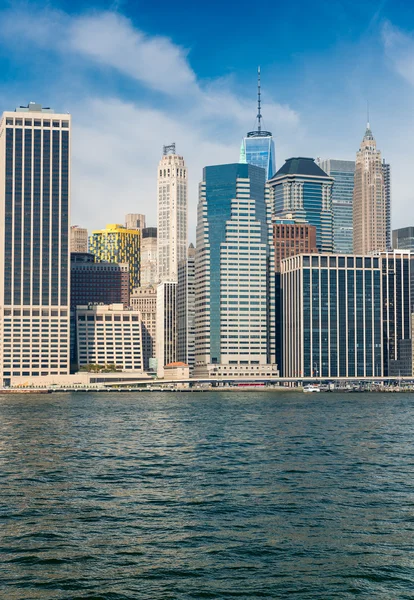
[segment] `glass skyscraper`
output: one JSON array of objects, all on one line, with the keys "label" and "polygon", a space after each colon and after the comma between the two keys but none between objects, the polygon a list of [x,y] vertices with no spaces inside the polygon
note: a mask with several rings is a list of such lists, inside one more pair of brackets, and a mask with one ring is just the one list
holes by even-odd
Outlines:
[{"label": "glass skyscraper", "polygon": [[414,251],[414,227],[406,227],[398,229],[392,231],[392,243],[393,249],[402,249]]},{"label": "glass skyscraper", "polygon": [[318,159],[316,162],[326,174],[334,178],[334,182],[332,190],[333,235],[333,252],[353,254],[353,196],[355,165],[355,161],[327,159],[323,160]]},{"label": "glass skyscraper", "polygon": [[276,216],[281,217],[291,216],[290,218],[302,220],[316,227],[316,245],[319,250],[325,252],[333,252],[333,231],[332,194],[333,178],[327,175],[315,162],[312,158],[297,157],[288,159],[269,182],[272,191],[273,211]]},{"label": "glass skyscraper", "polygon": [[266,180],[268,180],[276,173],[275,152],[275,146],[271,132],[262,130],[261,119],[262,121],[261,108],[260,66],[258,72],[258,103],[257,126],[257,130],[249,132],[242,142],[240,153],[240,163],[246,163],[260,167],[265,170]]},{"label": "glass skyscraper", "polygon": [[281,265],[283,352],[284,376],[326,378],[341,377],[354,378],[411,375],[411,360],[406,361],[407,347],[411,343],[410,320],[412,260],[409,253],[397,251],[370,256],[337,254],[301,255],[288,258]]},{"label": "glass skyscraper", "polygon": [[265,169],[241,163],[206,167],[203,172],[198,209],[196,258],[195,265],[195,373],[201,376],[231,376],[276,375],[274,320],[274,258],[270,206],[265,180]]},{"label": "glass skyscraper", "polygon": [[243,162],[264,168],[266,173],[266,179],[270,179],[274,174],[276,170],[275,163],[275,146],[271,132],[263,131],[248,132],[247,137],[243,138],[241,156],[240,162]]},{"label": "glass skyscraper", "polygon": [[1,339],[0,356],[1,384],[19,383],[19,378],[69,374],[69,230],[70,156],[70,114],[55,114],[53,110],[30,102],[27,107],[18,107],[15,112],[4,112],[0,121],[0,204],[2,208],[0,226],[1,265],[0,270],[0,335]]}]

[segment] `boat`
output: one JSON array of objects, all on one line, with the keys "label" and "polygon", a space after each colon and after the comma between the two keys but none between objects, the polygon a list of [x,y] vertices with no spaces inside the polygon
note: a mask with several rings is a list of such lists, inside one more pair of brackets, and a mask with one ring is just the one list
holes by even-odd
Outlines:
[{"label": "boat", "polygon": [[317,392],[321,392],[321,389],[319,385],[315,384],[309,384],[303,388],[303,392],[306,393]]}]

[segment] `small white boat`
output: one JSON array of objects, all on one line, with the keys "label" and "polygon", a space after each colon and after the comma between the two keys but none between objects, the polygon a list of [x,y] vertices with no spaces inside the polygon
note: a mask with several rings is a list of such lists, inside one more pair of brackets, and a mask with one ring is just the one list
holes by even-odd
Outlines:
[{"label": "small white boat", "polygon": [[319,385],[315,384],[309,384],[303,388],[303,392],[306,393],[317,392],[321,392],[321,389]]}]

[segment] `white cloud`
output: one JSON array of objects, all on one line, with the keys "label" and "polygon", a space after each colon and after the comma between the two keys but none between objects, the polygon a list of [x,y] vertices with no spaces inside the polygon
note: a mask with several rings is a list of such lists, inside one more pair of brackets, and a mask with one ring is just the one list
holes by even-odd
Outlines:
[{"label": "white cloud", "polygon": [[97,228],[113,222],[122,222],[126,212],[145,212],[149,225],[156,225],[156,184],[157,168],[162,152],[162,145],[175,141],[178,153],[184,156],[190,172],[189,222],[193,242],[196,217],[197,191],[203,165],[237,161],[237,147],[207,139],[203,131],[193,127],[183,127],[181,123],[159,110],[142,107],[114,98],[104,100],[94,98],[74,107],[73,116],[72,203],[73,221]]},{"label": "white cloud", "polygon": [[[73,114],[72,173],[72,221],[90,228],[99,228],[110,222],[122,222],[126,212],[145,212],[151,225],[156,224],[156,175],[163,144],[177,142],[177,152],[183,155],[189,168],[190,180],[189,214],[190,236],[194,241],[198,187],[204,165],[238,161],[240,139],[255,123],[254,89],[251,103],[231,92],[232,82],[228,79],[205,82],[198,80],[188,61],[187,52],[165,37],[146,35],[124,16],[110,12],[96,12],[81,16],[71,16],[59,11],[36,12],[36,18],[26,10],[13,9],[0,15],[3,25],[0,38],[14,52],[39,49],[58,56],[64,65],[60,78],[48,92],[48,100],[56,107],[62,106]],[[265,126],[283,133],[297,130],[298,116],[290,107],[267,101],[265,107]],[[102,72],[116,72],[138,83],[134,98],[126,98],[111,87],[112,77],[108,77],[108,86],[99,97],[95,87],[94,65]],[[142,100],[141,88],[159,92],[150,104]]]},{"label": "white cloud", "polygon": [[106,12],[73,19],[69,31],[69,44],[72,49],[104,65],[113,67],[122,73],[139,81],[154,89],[171,94],[180,94],[184,90],[197,90],[194,73],[188,65],[186,53],[183,49],[175,45],[168,38],[159,36],[149,37],[142,32],[134,28],[130,20],[117,13]]},{"label": "white cloud", "polygon": [[409,84],[414,85],[414,41],[413,37],[403,32],[389,22],[386,22],[383,27],[382,32],[383,41],[386,54],[392,66],[400,76],[401,75]]}]

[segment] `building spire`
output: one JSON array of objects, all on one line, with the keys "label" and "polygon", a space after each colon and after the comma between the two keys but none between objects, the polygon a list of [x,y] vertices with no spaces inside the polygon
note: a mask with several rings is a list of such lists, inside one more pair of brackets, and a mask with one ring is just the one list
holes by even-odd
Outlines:
[{"label": "building spire", "polygon": [[261,129],[261,121],[262,117],[261,112],[261,83],[260,74],[261,76],[260,70],[260,66],[258,66],[258,112],[257,116],[258,124],[258,130],[260,133]]},{"label": "building spire", "polygon": [[363,140],[370,140],[370,141],[374,140],[373,134],[370,125],[369,105],[369,101],[367,101],[367,120],[366,129]]}]

